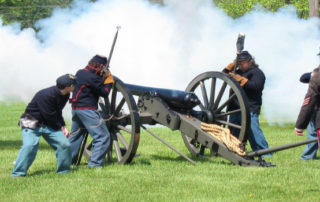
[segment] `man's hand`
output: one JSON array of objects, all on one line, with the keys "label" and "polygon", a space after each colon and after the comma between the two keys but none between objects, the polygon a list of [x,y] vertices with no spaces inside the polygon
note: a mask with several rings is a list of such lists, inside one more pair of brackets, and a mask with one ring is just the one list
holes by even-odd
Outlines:
[{"label": "man's hand", "polygon": [[235,61],[231,62],[233,63],[228,64],[226,68],[224,69],[227,69],[229,71],[233,71],[235,67]]},{"label": "man's hand", "polygon": [[111,70],[107,70],[106,79],[105,77],[104,84],[109,84],[114,83],[114,79],[110,71]]},{"label": "man's hand", "polygon": [[295,131],[296,135],[301,136],[305,135],[303,134],[303,130],[301,129],[295,128]]},{"label": "man's hand", "polygon": [[234,74],[233,72],[229,72],[229,75],[234,78],[234,79],[240,83],[240,86],[244,86],[248,81],[248,79],[247,78],[242,76],[238,74]]},{"label": "man's hand", "polygon": [[64,134],[66,138],[69,138],[70,134],[68,130],[64,125],[62,128],[61,126],[61,129]]}]

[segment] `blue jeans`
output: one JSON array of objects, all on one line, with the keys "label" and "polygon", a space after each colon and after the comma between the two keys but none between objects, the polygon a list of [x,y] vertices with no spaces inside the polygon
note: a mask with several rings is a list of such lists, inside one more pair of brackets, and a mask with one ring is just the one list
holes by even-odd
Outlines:
[{"label": "blue jeans", "polygon": [[38,149],[41,134],[51,147],[56,151],[57,165],[57,173],[65,173],[70,171],[71,161],[71,151],[70,144],[67,138],[66,138],[61,130],[54,130],[48,127],[39,127],[35,129],[22,129],[23,144],[20,150],[11,176],[22,176],[26,175],[28,169],[33,162],[36,156]]},{"label": "blue jeans", "polygon": [[[251,122],[251,126],[250,124],[251,129],[249,134],[248,137],[252,151],[257,151],[262,149],[266,149],[268,148],[268,144],[262,131],[259,124],[259,114],[257,114],[250,112]],[[230,123],[234,123],[240,125],[241,121],[241,113],[238,113],[230,115],[229,121]],[[238,138],[240,130],[238,129],[231,128],[231,133]],[[271,156],[271,154],[266,154],[262,156],[264,157],[267,156]]]},{"label": "blue jeans", "polygon": [[72,110],[72,130],[70,138],[69,138],[71,146],[72,154],[72,162],[75,163],[77,159],[81,144],[85,134],[88,132],[93,139],[92,144],[93,147],[92,154],[88,163],[88,167],[94,167],[101,166],[105,158],[108,149],[110,144],[110,134],[107,128],[105,123],[102,118],[101,114],[97,110],[87,109],[82,109],[80,110]]},{"label": "blue jeans", "polygon": [[[316,159],[318,147],[318,142],[313,142],[311,143],[310,143],[306,146],[304,151],[300,159],[303,160]],[[316,110],[314,110],[310,121],[307,128],[307,137],[308,139],[312,139],[317,138],[317,134],[315,126],[316,112]]]}]

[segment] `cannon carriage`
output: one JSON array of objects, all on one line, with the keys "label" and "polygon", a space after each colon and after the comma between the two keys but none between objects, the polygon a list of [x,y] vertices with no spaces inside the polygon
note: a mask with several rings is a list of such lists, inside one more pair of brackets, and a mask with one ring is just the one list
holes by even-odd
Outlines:
[{"label": "cannon carriage", "polygon": [[[119,164],[126,164],[131,162],[135,156],[139,143],[141,128],[145,130],[179,154],[190,162],[195,163],[194,161],[173,147],[160,137],[148,129],[145,125],[151,125],[160,124],[174,130],[179,130],[183,139],[184,144],[192,155],[204,155],[206,149],[211,152],[211,156],[218,155],[229,160],[236,165],[257,166],[266,166],[252,157],[259,155],[251,155],[249,159],[246,155],[240,155],[234,151],[230,150],[225,143],[222,142],[214,136],[201,128],[202,123],[217,125],[223,129],[230,129],[235,128],[241,131],[237,138],[240,142],[244,150],[247,141],[250,128],[250,116],[248,108],[247,99],[242,89],[237,82],[228,75],[221,72],[215,72],[213,71],[200,74],[189,83],[185,91],[147,87],[124,83],[120,79],[116,78],[109,97],[98,103],[104,115],[106,124],[111,134],[111,145],[108,154],[108,160],[112,161],[114,154]],[[87,138],[84,138],[78,157],[78,163],[79,165],[83,153],[88,160],[89,159],[93,145],[87,142]],[[241,113],[241,124],[234,124],[229,121],[229,116],[236,113]],[[238,102],[240,108],[232,111],[227,108],[232,101]]]}]

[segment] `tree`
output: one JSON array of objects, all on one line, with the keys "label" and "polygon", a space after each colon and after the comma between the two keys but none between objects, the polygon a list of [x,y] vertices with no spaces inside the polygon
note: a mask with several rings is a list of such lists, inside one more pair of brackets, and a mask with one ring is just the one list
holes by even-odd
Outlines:
[{"label": "tree", "polygon": [[309,16],[312,17],[318,17],[319,15],[319,10],[318,12],[319,6],[319,1],[317,0],[309,0]]},{"label": "tree", "polygon": [[33,27],[35,22],[40,19],[42,19],[50,16],[54,8],[59,7],[66,7],[71,4],[72,0],[0,0],[0,16],[4,24],[9,24],[15,22],[21,22],[21,28]]}]

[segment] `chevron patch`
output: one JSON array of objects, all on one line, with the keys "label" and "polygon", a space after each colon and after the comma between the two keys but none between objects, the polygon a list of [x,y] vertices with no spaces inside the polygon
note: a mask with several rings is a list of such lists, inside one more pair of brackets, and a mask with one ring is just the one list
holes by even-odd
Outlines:
[{"label": "chevron patch", "polygon": [[304,100],[303,105],[301,106],[305,106],[309,104],[310,102],[310,98],[312,97],[306,97]]}]

